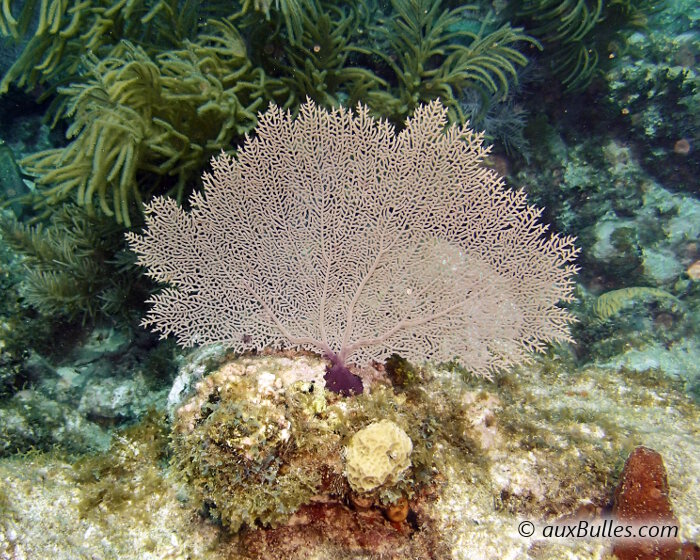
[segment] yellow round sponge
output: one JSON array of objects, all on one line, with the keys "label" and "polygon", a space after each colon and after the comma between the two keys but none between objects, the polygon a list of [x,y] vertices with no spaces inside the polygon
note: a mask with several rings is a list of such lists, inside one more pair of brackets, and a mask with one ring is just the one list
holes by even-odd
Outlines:
[{"label": "yellow round sponge", "polygon": [[382,420],[368,426],[354,434],[345,450],[346,470],[347,479],[353,490],[357,492],[368,492],[386,483],[392,484],[399,480],[402,473],[411,465],[410,458],[412,450],[412,442],[406,433],[397,425],[393,422],[388,420]]}]

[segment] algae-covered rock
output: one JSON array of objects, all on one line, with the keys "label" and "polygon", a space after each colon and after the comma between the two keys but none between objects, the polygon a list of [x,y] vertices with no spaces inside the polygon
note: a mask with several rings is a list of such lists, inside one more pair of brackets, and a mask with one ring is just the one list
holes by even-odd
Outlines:
[{"label": "algae-covered rock", "polygon": [[[313,504],[336,504],[345,507],[361,498],[376,512],[404,500],[418,500],[422,490],[433,484],[439,469],[435,454],[441,434],[434,405],[420,402],[416,392],[401,393],[381,385],[374,386],[371,393],[345,398],[324,389],[325,362],[314,356],[261,355],[237,357],[221,364],[219,368],[188,385],[192,390],[180,392],[183,382],[175,382],[180,393],[190,395],[181,399],[173,412],[172,464],[192,505],[218,519],[233,533],[243,528],[275,527],[299,523],[308,516]],[[461,426],[456,418],[448,426]],[[461,447],[465,450],[469,445],[462,440]],[[442,417],[451,413],[441,410]]]},{"label": "algae-covered rock", "polygon": [[[205,508],[235,533],[243,526],[275,526],[283,523],[303,505],[310,502],[313,496],[324,493],[332,480],[342,480],[341,436],[329,428],[338,422],[318,413],[319,407],[312,404],[323,400],[322,378],[324,371],[323,361],[312,359],[289,360],[263,357],[257,359],[247,358],[228,363],[195,384],[195,394],[176,410],[173,440],[173,462],[190,489],[193,504]],[[303,381],[315,378],[322,382]]]}]

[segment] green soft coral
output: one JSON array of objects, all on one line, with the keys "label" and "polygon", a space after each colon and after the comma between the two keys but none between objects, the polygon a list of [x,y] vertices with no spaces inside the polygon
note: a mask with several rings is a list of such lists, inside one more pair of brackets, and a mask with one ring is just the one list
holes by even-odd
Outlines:
[{"label": "green soft coral", "polygon": [[386,82],[367,69],[349,65],[349,57],[356,48],[353,43],[353,39],[360,25],[362,12],[360,7],[353,7],[346,11],[336,6],[324,6],[316,2],[311,2],[316,17],[312,18],[308,15],[303,15],[301,35],[297,44],[290,44],[285,47],[285,52],[290,63],[281,65],[282,73],[280,79],[288,92],[285,107],[296,106],[308,97],[323,105],[331,106],[340,104],[342,94],[348,98],[343,100],[345,105],[353,106],[366,97],[370,91],[388,87]]},{"label": "green soft coral", "polygon": [[644,28],[648,14],[659,9],[665,0],[550,0],[526,0],[513,9],[511,16],[531,34],[543,42],[546,59],[552,72],[557,75],[567,90],[583,90],[590,84],[598,69],[601,59],[615,58],[616,52],[624,47],[624,30]]},{"label": "green soft coral", "polygon": [[676,305],[680,303],[677,297],[670,293],[662,289],[646,287],[628,287],[606,292],[600,295],[595,301],[593,311],[597,318],[604,321],[610,319],[624,308],[630,306],[635,303],[647,300],[667,300]]},{"label": "green soft coral", "polygon": [[106,58],[88,57],[84,59],[87,69],[86,80],[58,90],[69,99],[66,113],[74,119],[66,135],[72,140],[66,147],[47,150],[32,155],[22,161],[25,168],[38,177],[44,204],[55,204],[75,194],[77,203],[94,216],[96,202],[104,213],[129,227],[132,214],[140,212],[140,201],[156,190],[171,189],[181,200],[188,180],[197,176],[207,159],[215,152],[229,145],[233,137],[247,132],[256,122],[255,110],[263,103],[267,83],[261,70],[253,68],[246,56],[242,40],[233,26],[225,22],[211,22],[210,27],[193,42],[185,41],[184,48],[165,52],[153,59],[142,49],[127,42],[119,43]]},{"label": "green soft coral", "polygon": [[520,42],[538,46],[538,42],[518,29],[506,24],[494,30],[488,18],[477,24],[477,30],[466,29],[465,22],[477,16],[478,7],[473,4],[450,10],[441,10],[441,1],[423,0],[392,0],[393,13],[379,31],[387,44],[388,53],[377,49],[361,49],[366,54],[380,57],[395,74],[397,87],[387,91],[378,90],[370,93],[368,102],[378,112],[398,120],[405,118],[420,104],[439,98],[448,109],[452,120],[466,120],[457,102],[462,89],[475,89],[485,96],[507,97],[510,82],[517,82],[517,69],[527,64],[527,58],[514,46]]},{"label": "green soft coral", "polygon": [[298,44],[304,30],[305,25],[304,20],[309,18],[314,19],[319,16],[316,1],[314,0],[266,0],[243,0],[242,4],[241,13],[246,13],[250,11],[255,11],[264,15],[266,19],[283,20],[288,38],[290,44]]},{"label": "green soft coral", "polygon": [[90,218],[81,208],[68,203],[53,214],[49,223],[29,226],[9,218],[4,214],[0,216],[0,232],[5,243],[24,255],[24,261],[28,266],[21,283],[21,293],[25,302],[39,311],[42,315],[72,319],[93,319],[99,315],[113,315],[125,312],[124,303],[129,300],[131,291],[136,289],[136,266],[131,267],[133,274],[129,275],[121,264],[120,250],[123,246],[122,231],[114,222],[103,217]]},{"label": "green soft coral", "polygon": [[82,54],[87,50],[100,56],[122,39],[131,40],[143,45],[176,46],[185,38],[195,33],[197,22],[192,0],[181,3],[175,0],[29,0],[23,4],[21,10],[13,12],[10,0],[3,0],[0,12],[0,35],[11,37],[18,42],[27,37],[20,55],[0,81],[0,93],[6,93],[12,84],[29,90],[40,84],[55,85],[68,76],[76,75],[80,67]]}]

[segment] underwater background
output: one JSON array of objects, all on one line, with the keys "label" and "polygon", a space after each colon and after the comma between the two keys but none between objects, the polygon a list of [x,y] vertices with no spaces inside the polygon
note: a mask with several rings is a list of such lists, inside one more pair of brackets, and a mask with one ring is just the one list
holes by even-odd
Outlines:
[{"label": "underwater background", "polygon": [[[3,0],[0,20],[0,558],[278,559],[403,558],[699,558],[700,526],[700,191],[699,124],[700,5],[690,0],[483,0],[472,2],[409,0],[342,2],[311,0],[190,1],[186,0]],[[492,148],[482,165],[501,174],[508,188],[525,192],[553,233],[575,237],[579,252],[572,301],[562,304],[575,319],[568,342],[558,343],[487,380],[454,363],[410,363],[398,355],[361,373],[366,393],[345,398],[322,389],[324,358],[307,352],[264,348],[238,356],[221,344],[188,350],[141,327],[150,299],[164,288],[145,275],[124,234],[144,229],[144,203],[166,194],[188,209],[212,158],[223,150],[235,155],[272,103],[295,114],[307,99],[324,108],[367,106],[370,114],[401,128],[417,108],[439,98],[451,124],[470,124]],[[673,540],[636,549],[608,537],[554,538],[543,533],[546,525],[612,519],[635,523],[646,518],[679,528]],[[360,443],[366,462],[388,461],[387,474],[374,486],[353,479],[351,457]],[[535,535],[520,530],[524,521],[534,523]],[[378,442],[370,432],[384,425]],[[626,487],[649,489],[633,496]]]}]

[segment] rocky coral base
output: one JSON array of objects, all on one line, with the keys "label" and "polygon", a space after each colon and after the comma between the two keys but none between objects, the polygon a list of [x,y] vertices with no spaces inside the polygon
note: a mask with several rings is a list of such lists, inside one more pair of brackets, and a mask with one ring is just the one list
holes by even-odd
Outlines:
[{"label": "rocky coral base", "polygon": [[[337,490],[317,496],[270,529],[245,524],[237,534],[216,521],[208,504],[198,502],[177,471],[168,465],[167,414],[151,415],[146,423],[114,436],[110,451],[73,464],[54,454],[37,454],[0,461],[0,558],[111,558],[149,560],[197,558],[216,560],[340,560],[348,558],[495,559],[510,557],[599,559],[612,558],[612,539],[553,539],[542,536],[543,525],[584,515],[590,520],[608,512],[628,454],[640,444],[660,452],[665,464],[673,512],[680,525],[679,541],[690,543],[684,550],[691,553],[700,533],[698,408],[675,384],[657,372],[637,373],[594,368],[575,371],[564,363],[546,359],[490,385],[467,379],[450,369],[422,369],[402,376],[403,388],[378,379],[375,397],[364,397],[364,416],[348,416],[347,434],[355,433],[354,421],[364,425],[385,415],[402,424],[416,446],[418,439],[412,419],[428,413],[437,420],[422,427],[433,450],[431,470],[426,453],[417,492],[408,497],[406,515],[390,522],[388,506],[379,499],[367,502]],[[271,375],[288,370],[290,358],[263,357],[261,362]],[[270,398],[284,410],[285,388],[267,375]],[[521,521],[531,520],[537,532],[530,538],[517,534]],[[228,365],[229,377],[241,368],[251,374],[256,364]],[[323,404],[305,396],[307,412]],[[326,402],[327,410],[343,405]]]},{"label": "rocky coral base", "polygon": [[313,551],[325,551],[318,558],[348,559],[375,558],[419,558],[427,560],[438,560],[450,557],[449,550],[425,507],[432,498],[423,496],[411,502],[410,516],[406,522],[390,522],[379,508],[360,512],[338,503],[314,504],[302,507],[287,525],[273,529],[258,530],[246,533],[240,541],[240,546],[250,558],[277,558],[291,560],[308,560]]}]

